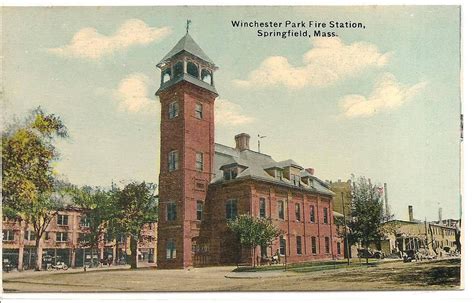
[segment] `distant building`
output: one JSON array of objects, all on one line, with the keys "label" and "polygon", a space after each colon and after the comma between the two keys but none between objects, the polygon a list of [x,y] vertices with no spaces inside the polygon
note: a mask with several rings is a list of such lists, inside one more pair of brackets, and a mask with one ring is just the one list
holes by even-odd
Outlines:
[{"label": "distant building", "polygon": [[402,252],[409,250],[413,250],[417,251],[421,249],[425,249],[433,255],[442,256],[457,249],[456,242],[456,227],[440,224],[437,222],[423,222],[413,217],[413,207],[409,206],[409,221],[399,220],[391,220],[384,223],[385,229],[390,231],[385,234],[385,238],[381,240],[379,248],[386,254]]},{"label": "distant building", "polygon": [[[55,257],[66,263],[70,267],[80,267],[93,259],[110,259],[114,262],[125,261],[130,252],[129,239],[122,237],[116,241],[111,239],[105,234],[103,235],[98,248],[92,250],[81,243],[83,235],[90,232],[86,213],[83,209],[72,206],[68,206],[58,212],[58,213],[50,222],[40,242],[43,260],[49,257]],[[3,262],[7,262],[20,270],[34,268],[36,263],[36,257],[35,238],[32,227],[24,221],[10,219],[4,216],[2,224],[3,238],[2,248]],[[156,255],[157,223],[146,225],[142,232],[143,241],[139,243],[138,253],[139,261],[148,262],[156,262]],[[42,266],[47,266],[45,261]]]},{"label": "distant building", "polygon": [[341,181],[340,179],[336,182],[328,181],[330,190],[334,192],[333,203],[334,211],[341,214],[345,214],[348,219],[351,215],[352,190],[352,182],[350,179],[346,181]]},{"label": "distant building", "polygon": [[[250,263],[252,258],[260,260],[278,252],[284,261],[295,262],[339,257],[343,253],[342,241],[337,237],[333,214],[332,192],[326,183],[315,176],[313,169],[305,169],[293,160],[275,161],[270,156],[250,150],[250,136],[243,133],[235,136],[236,146],[232,147],[214,143],[214,102],[218,94],[214,85],[214,73],[218,68],[187,33],[158,64],[162,72],[160,88],[157,92],[161,105],[161,137],[159,190],[160,200],[158,246],[158,268],[181,268],[185,267],[223,264]],[[250,251],[239,246],[239,242],[227,227],[227,220],[246,213],[258,217],[267,217],[284,232],[271,246],[258,251],[256,256],[252,256]]]}]

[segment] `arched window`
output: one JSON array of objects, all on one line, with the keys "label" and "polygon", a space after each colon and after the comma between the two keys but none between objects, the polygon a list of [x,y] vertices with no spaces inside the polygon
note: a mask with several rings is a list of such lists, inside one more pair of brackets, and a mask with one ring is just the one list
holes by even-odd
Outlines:
[{"label": "arched window", "polygon": [[210,85],[212,85],[212,76],[211,72],[205,69],[202,69],[201,74],[201,80],[209,84]]},{"label": "arched window", "polygon": [[178,62],[173,66],[173,70],[174,78],[182,76],[184,71],[184,67],[183,62]]},{"label": "arched window", "polygon": [[170,80],[171,78],[171,70],[172,69],[168,68],[162,72],[162,83],[164,83]]},{"label": "arched window", "polygon": [[187,62],[187,73],[192,76],[198,78],[199,78],[199,73],[197,65],[192,62]]}]

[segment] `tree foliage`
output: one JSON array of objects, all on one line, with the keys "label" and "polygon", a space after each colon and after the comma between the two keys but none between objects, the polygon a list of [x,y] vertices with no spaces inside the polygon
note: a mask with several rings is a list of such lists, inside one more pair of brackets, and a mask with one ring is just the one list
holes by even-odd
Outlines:
[{"label": "tree foliage", "polygon": [[378,187],[372,184],[369,180],[364,177],[360,177],[354,183],[352,197],[352,219],[348,224],[350,230],[349,239],[351,243],[361,242],[363,246],[367,249],[370,242],[377,241],[383,236],[382,223],[384,221],[383,206],[383,202]]},{"label": "tree foliage", "polygon": [[158,201],[156,197],[156,184],[143,182],[133,182],[128,184],[122,190],[116,189],[114,204],[116,208],[113,218],[109,222],[110,229],[117,233],[122,233],[131,238],[130,239],[131,261],[131,269],[137,268],[137,249],[138,243],[141,239],[141,232],[146,224],[157,222],[158,218]]},{"label": "tree foliage", "polygon": [[104,233],[107,227],[108,222],[113,218],[116,209],[114,203],[114,193],[110,190],[106,190],[96,187],[85,186],[81,188],[74,188],[72,192],[73,196],[74,204],[82,208],[83,212],[81,219],[83,222],[87,222],[87,233],[84,233],[80,243],[82,247],[92,247],[90,248],[98,247]]},{"label": "tree foliage", "polygon": [[46,114],[41,108],[37,108],[22,122],[10,125],[2,134],[2,210],[6,216],[23,220],[32,225],[36,236],[37,261],[36,269],[41,270],[41,256],[39,246],[40,239],[50,222],[61,206],[63,195],[63,183],[56,180],[53,168],[53,161],[57,159],[59,155],[54,145],[55,138],[67,138],[67,129],[60,118],[52,114]]},{"label": "tree foliage", "polygon": [[228,226],[238,237],[242,246],[247,247],[252,249],[254,256],[257,245],[262,248],[266,247],[277,237],[281,234],[280,230],[272,224],[270,220],[266,218],[258,218],[252,217],[248,214],[244,214],[239,216],[232,220],[228,221]]},{"label": "tree foliage", "polygon": [[4,210],[9,215],[19,215],[19,211],[23,207],[27,207],[33,201],[38,201],[43,194],[53,191],[54,180],[53,160],[57,159],[59,155],[54,145],[55,138],[63,138],[67,137],[67,130],[60,118],[52,114],[46,114],[41,108],[37,108],[22,122],[10,125],[2,134],[2,199]]}]

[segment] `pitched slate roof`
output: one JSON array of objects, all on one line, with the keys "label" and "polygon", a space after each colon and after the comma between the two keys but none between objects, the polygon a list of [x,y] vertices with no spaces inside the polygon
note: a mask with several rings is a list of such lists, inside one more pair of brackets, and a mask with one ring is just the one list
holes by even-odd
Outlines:
[{"label": "pitched slate roof", "polygon": [[163,59],[157,64],[159,65],[165,62],[174,56],[184,51],[193,55],[209,63],[214,64],[214,63],[204,52],[194,40],[189,33],[186,33],[171,50],[171,51],[167,53]]},{"label": "pitched slate roof", "polygon": [[240,151],[231,147],[216,143],[215,146],[214,169],[215,177],[210,183],[217,183],[224,182],[223,172],[221,168],[226,166],[237,165],[245,168],[237,176],[235,179],[240,179],[249,178],[276,183],[285,186],[295,187],[292,181],[285,178],[278,179],[269,174],[265,170],[269,168],[278,167],[282,168],[284,167],[291,166],[301,168],[299,175],[302,177],[308,177],[314,180],[312,187],[302,182],[300,182],[299,188],[310,191],[316,191],[316,192],[328,195],[334,195],[334,193],[328,189],[327,184],[318,178],[307,173],[301,166],[291,159],[278,162],[273,160],[271,156],[250,150],[246,150]]}]

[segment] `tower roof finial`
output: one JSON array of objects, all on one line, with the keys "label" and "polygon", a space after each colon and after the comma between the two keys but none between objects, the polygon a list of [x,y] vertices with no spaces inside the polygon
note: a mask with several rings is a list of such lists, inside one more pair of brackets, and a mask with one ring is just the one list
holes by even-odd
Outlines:
[{"label": "tower roof finial", "polygon": [[189,19],[187,19],[186,28],[186,35],[189,31],[189,29],[191,22],[191,20]]}]

